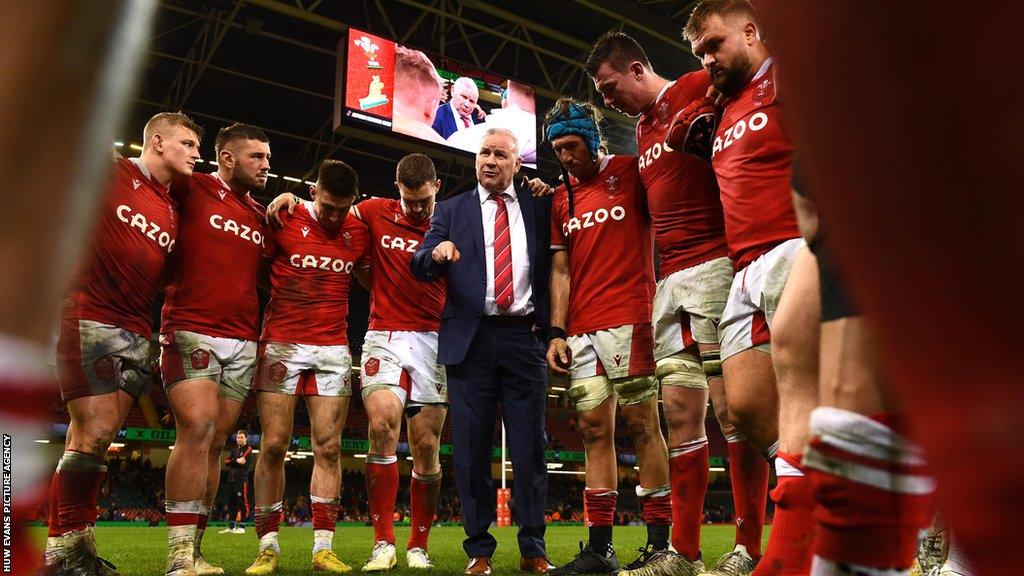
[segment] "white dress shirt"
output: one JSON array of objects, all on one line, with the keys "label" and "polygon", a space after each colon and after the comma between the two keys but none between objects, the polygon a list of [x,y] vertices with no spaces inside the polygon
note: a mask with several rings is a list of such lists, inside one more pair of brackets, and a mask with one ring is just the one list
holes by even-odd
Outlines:
[{"label": "white dress shirt", "polygon": [[481,205],[486,267],[486,287],[484,309],[484,315],[526,315],[533,312],[531,274],[525,225],[516,193],[512,183],[503,193],[508,214],[512,256],[513,304],[506,310],[502,310],[495,304],[494,287],[494,224],[497,211],[497,202],[489,199],[491,194],[478,184],[478,194]]}]

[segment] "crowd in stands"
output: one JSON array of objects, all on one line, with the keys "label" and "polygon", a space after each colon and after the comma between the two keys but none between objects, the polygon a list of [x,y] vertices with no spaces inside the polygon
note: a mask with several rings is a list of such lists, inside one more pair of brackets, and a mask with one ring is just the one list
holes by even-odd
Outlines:
[{"label": "crowd in stands", "polygon": [[[153,466],[148,458],[131,459],[112,457],[108,461],[108,472],[100,493],[100,521],[143,521],[154,525],[163,520],[165,468]],[[549,478],[547,518],[549,522],[583,522],[582,476],[553,474]],[[284,503],[285,525],[303,525],[312,521],[308,490],[312,459],[287,463],[287,480]],[[342,512],[339,521],[346,522],[369,523],[369,514],[364,477],[361,471],[343,471],[341,500]],[[732,503],[727,475],[721,475],[712,482],[705,505],[705,523],[723,523],[732,521]],[[620,483],[616,525],[640,524],[641,513],[635,493],[636,477]],[[452,478],[450,474],[444,476],[436,522],[460,522],[461,505]],[[408,475],[402,475],[394,516],[396,521],[408,521],[411,515],[409,504]],[[227,500],[219,498],[211,518],[215,521],[228,521]],[[37,518],[44,520],[48,515],[44,505],[38,512]],[[249,497],[250,508],[254,505],[250,480]],[[510,483],[515,501],[514,482]]]},{"label": "crowd in stands", "polygon": [[[125,459],[112,455],[108,463],[108,475],[101,489],[99,521],[142,521],[157,523],[163,519],[164,468],[152,466],[148,458]],[[575,475],[551,474],[549,480],[547,519],[551,522],[581,522],[583,518],[582,492],[583,477]],[[308,490],[312,459],[290,461],[287,465],[287,482],[284,501],[285,523],[293,526],[311,522]],[[549,450],[582,451],[582,445],[575,427],[575,410],[561,406],[549,405],[547,411]],[[369,522],[364,475],[357,471],[344,471],[341,497],[342,507],[340,522]],[[705,504],[705,523],[732,522],[732,504],[728,475],[721,475],[712,481]],[[616,524],[627,525],[641,522],[641,513],[635,491],[636,476],[620,483]],[[452,478],[449,474],[444,476],[437,516],[438,522],[460,522],[460,504]],[[353,397],[342,438],[366,438],[367,418],[357,396]],[[635,461],[634,448],[625,426],[620,421],[615,440],[620,463],[631,466]],[[149,388],[161,428],[174,428],[174,423],[162,391]],[[401,479],[396,505],[395,521],[404,521],[410,519],[408,477],[405,473]],[[259,421],[251,398],[243,410],[239,425],[250,431],[252,442],[258,443]],[[309,435],[308,415],[300,402],[295,414],[294,434],[298,436]],[[228,521],[227,502],[219,499],[210,518],[215,521]],[[149,427],[137,404],[127,425]],[[55,407],[55,422],[68,422],[67,416],[58,403]],[[450,443],[450,423],[446,422],[442,435],[442,443]],[[254,504],[250,481],[248,502],[251,510]],[[405,441],[404,429],[399,444],[401,452]],[[46,519],[46,509],[41,509],[38,518]]]}]

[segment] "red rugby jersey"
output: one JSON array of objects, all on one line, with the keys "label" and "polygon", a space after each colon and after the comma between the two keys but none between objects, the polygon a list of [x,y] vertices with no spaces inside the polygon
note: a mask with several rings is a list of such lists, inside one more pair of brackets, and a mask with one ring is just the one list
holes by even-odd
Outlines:
[{"label": "red rugby jersey", "polygon": [[265,311],[261,340],[326,346],[347,345],[347,318],[353,269],[369,266],[369,236],[365,225],[350,213],[338,230],[330,230],[321,225],[315,215],[313,202],[305,202],[296,208],[294,215],[282,214],[282,229],[272,232],[268,242],[273,258],[270,269],[271,299]]},{"label": "red rugby jersey", "polygon": [[98,213],[91,244],[84,254],[62,313],[64,317],[90,320],[114,325],[148,338],[152,335],[152,309],[155,297],[165,278],[165,264],[176,243],[178,231],[178,207],[167,189],[154,181],[134,160],[121,158],[115,163],[112,181]]},{"label": "red rugby jersey", "polygon": [[264,208],[247,194],[241,195],[234,192],[215,174],[194,173],[186,185],[175,186],[174,192],[181,206],[181,228],[162,314],[162,332],[181,330],[192,331],[210,336],[250,340],[256,340],[258,316],[257,276],[265,254],[265,227],[263,223]]},{"label": "red rugby jersey", "polygon": [[553,198],[551,230],[552,248],[569,248],[570,286],[568,334],[576,335],[628,324],[650,323],[655,286],[651,231],[643,189],[635,158],[631,156],[607,156],[598,175],[582,183],[572,179],[574,194],[574,217],[569,216],[567,191],[564,185],[559,186]]},{"label": "red rugby jersey", "polygon": [[800,237],[789,191],[794,148],[784,130],[781,111],[777,98],[773,67],[770,59],[746,87],[723,103],[724,109],[713,142],[712,161],[720,186],[726,226],[726,237],[734,267],[738,271],[763,254],[784,241]]},{"label": "red rugby jersey", "polygon": [[353,213],[368,226],[373,245],[371,270],[372,276],[371,304],[369,329],[389,331],[437,331],[440,323],[440,316],[445,300],[445,284],[443,280],[429,283],[418,281],[410,272],[410,260],[419,247],[430,224],[430,218],[425,218],[421,223],[409,218],[404,214],[399,199],[372,198],[361,202],[353,209]]},{"label": "red rugby jersey", "polygon": [[648,111],[640,116],[636,129],[638,152],[637,163],[644,186],[660,259],[660,276],[664,277],[683,269],[727,255],[723,213],[714,171],[708,164],[689,154],[673,150],[665,145],[668,128],[673,116],[693,101],[706,95],[710,82],[707,72],[703,70],[686,74],[665,87]]}]

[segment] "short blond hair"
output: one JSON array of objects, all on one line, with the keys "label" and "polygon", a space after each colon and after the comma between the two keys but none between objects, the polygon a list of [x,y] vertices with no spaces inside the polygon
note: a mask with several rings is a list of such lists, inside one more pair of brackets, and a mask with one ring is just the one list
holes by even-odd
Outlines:
[{"label": "short blond hair", "polygon": [[204,133],[203,128],[184,113],[178,112],[163,112],[155,115],[147,122],[144,128],[144,147],[148,147],[149,143],[153,136],[161,131],[174,126],[179,126],[191,131],[196,135],[198,140],[202,140]]}]

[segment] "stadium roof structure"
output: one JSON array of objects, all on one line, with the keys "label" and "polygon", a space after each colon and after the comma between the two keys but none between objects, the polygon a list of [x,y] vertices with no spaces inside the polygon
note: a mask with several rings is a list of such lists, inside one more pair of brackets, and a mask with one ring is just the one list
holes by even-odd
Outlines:
[{"label": "stadium roof structure", "polygon": [[[143,75],[120,140],[137,143],[145,120],[157,111],[184,110],[206,127],[208,134],[202,150],[205,161],[212,159],[215,129],[238,120],[265,128],[272,140],[272,179],[260,197],[263,201],[283,191],[303,191],[314,176],[318,160],[329,157],[344,159],[358,169],[364,193],[393,197],[394,162],[417,146],[410,143],[396,146],[332,131],[336,46],[343,30],[349,25],[537,87],[539,116],[560,94],[596,100],[596,91],[580,65],[594,40],[608,30],[621,30],[633,36],[645,47],[656,71],[670,79],[699,67],[679,33],[694,1],[662,0],[163,0],[160,4]],[[431,148],[446,191],[461,189],[474,180],[469,162]],[[634,120],[607,110],[605,133],[612,153],[635,153]],[[541,155],[540,173],[550,176],[557,174],[552,156]]]}]

